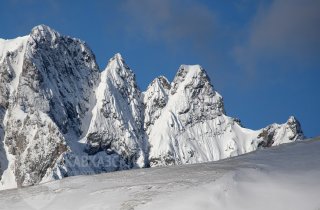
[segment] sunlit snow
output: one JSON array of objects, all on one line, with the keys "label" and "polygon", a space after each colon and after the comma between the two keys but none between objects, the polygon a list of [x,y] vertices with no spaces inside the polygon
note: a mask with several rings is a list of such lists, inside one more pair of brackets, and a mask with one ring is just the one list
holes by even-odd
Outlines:
[{"label": "sunlit snow", "polygon": [[72,177],[37,186],[0,192],[0,203],[1,209],[80,209],[150,209],[154,210],[161,209],[181,209],[185,210],[192,209],[244,209],[249,210],[260,209],[264,210],[284,209],[297,210],[305,209],[316,210],[320,208],[320,202],[319,198],[320,192],[320,151],[320,138],[314,140],[282,145],[268,149],[258,151],[230,159],[207,163],[178,166],[141,169],[89,176]]}]

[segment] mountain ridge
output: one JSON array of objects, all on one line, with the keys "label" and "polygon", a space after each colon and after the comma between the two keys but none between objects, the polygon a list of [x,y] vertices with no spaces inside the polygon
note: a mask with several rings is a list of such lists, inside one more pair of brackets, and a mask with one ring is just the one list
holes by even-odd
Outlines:
[{"label": "mountain ridge", "polygon": [[110,59],[105,69],[100,71],[93,53],[86,43],[81,40],[62,35],[44,24],[33,28],[30,35],[10,40],[0,40],[0,139],[2,144],[0,151],[1,189],[31,185],[68,176],[84,174],[93,174],[133,168],[167,165],[197,163],[217,160],[242,154],[253,151],[260,147],[266,147],[305,139],[300,124],[293,116],[284,124],[273,124],[256,131],[244,128],[240,125],[238,120],[226,115],[222,96],[214,89],[209,77],[200,65],[181,65],[171,84],[165,77],[161,76],[152,81],[146,91],[142,92],[136,82],[135,75],[119,53]]}]

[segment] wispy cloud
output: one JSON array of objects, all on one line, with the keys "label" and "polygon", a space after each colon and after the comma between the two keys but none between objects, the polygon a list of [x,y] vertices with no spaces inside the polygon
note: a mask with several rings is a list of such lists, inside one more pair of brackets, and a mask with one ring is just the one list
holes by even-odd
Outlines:
[{"label": "wispy cloud", "polygon": [[268,59],[271,62],[279,62],[280,59],[284,59],[285,61],[298,62],[302,63],[315,62],[319,61],[320,57],[320,29],[319,25],[320,21],[320,15],[319,11],[320,7],[320,1],[316,0],[275,0],[271,5],[267,6],[263,5],[258,11],[256,16],[253,20],[250,28],[248,32],[248,38],[246,42],[235,47],[235,54],[239,63],[244,65],[246,69],[251,72],[255,71],[256,63],[264,59]]},{"label": "wispy cloud", "polygon": [[127,0],[123,6],[125,14],[129,16],[130,24],[128,24],[128,33],[133,33],[146,38],[151,41],[163,41],[169,45],[176,42],[183,41],[190,41],[191,44],[197,47],[204,47],[214,37],[215,29],[215,15],[205,6],[195,1],[181,0],[177,0],[173,1],[169,0],[163,0],[159,1],[155,0],[142,0],[138,1],[132,0]]}]

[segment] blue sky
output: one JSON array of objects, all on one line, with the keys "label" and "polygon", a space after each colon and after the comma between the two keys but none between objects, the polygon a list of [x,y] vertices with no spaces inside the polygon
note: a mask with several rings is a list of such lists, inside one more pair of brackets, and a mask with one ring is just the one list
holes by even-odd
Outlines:
[{"label": "blue sky", "polygon": [[13,0],[9,1],[1,1],[0,14],[0,37],[8,39],[28,34],[35,25],[45,24],[65,35],[79,38],[87,42],[96,55],[99,66],[103,70],[108,60],[119,51],[136,74],[138,84],[143,91],[155,76],[163,75],[172,80],[180,64],[200,64],[206,69],[216,90],[222,94],[228,115],[240,118],[244,126],[255,129],[261,128],[273,122],[284,123],[291,114],[298,118],[306,135],[310,137],[320,135],[320,90],[319,86],[320,66],[320,0],[277,0],[273,1],[259,0],[218,1],[206,0],[158,0],[88,1],[80,0],[76,1],[52,0],[45,1],[29,0]]}]

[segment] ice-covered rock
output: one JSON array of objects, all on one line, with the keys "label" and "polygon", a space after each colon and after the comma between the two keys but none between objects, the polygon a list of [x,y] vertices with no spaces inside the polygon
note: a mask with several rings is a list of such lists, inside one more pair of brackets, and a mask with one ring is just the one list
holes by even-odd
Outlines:
[{"label": "ice-covered rock", "polygon": [[277,145],[285,143],[289,143],[294,141],[301,140],[305,138],[299,122],[295,117],[291,116],[290,117],[286,123],[280,125],[275,123],[264,128],[258,136],[258,138],[262,140],[259,144],[259,146],[266,147],[274,146]]},{"label": "ice-covered rock", "polygon": [[[85,130],[82,122],[89,113],[90,107],[94,101],[93,92],[96,85],[99,81],[99,72],[93,54],[83,41],[64,36],[42,24],[32,29],[31,35],[15,40],[1,42],[2,60],[0,64],[0,72],[7,76],[1,76],[1,85],[6,90],[5,94],[1,94],[1,106],[5,113],[2,121],[5,133],[3,137],[4,147],[9,162],[3,170],[7,170],[7,174],[14,174],[15,182],[10,184],[19,186],[37,183],[44,177],[47,171],[64,152],[73,150],[80,136]],[[6,184],[5,177],[1,180]]]},{"label": "ice-covered rock", "polygon": [[131,70],[126,64],[120,54],[116,54],[113,58],[111,58],[106,68],[101,74],[101,81],[96,91],[96,104],[92,112],[93,115],[86,138],[86,142],[88,146],[87,150],[90,155],[100,151],[105,151],[108,153],[116,153],[120,158],[123,163],[120,167],[128,168],[145,166],[147,160],[145,156],[147,147],[146,144],[146,140],[143,129],[143,104],[141,100],[141,93],[137,86],[134,73]]},{"label": "ice-covered rock", "polygon": [[152,83],[148,86],[147,90],[143,93],[143,100],[145,109],[144,114],[144,130],[145,128],[147,134],[150,134],[150,126],[154,124],[155,120],[159,118],[161,114],[162,109],[165,107],[168,101],[169,91],[170,93],[171,86],[168,80],[164,76],[160,76],[152,81]]},{"label": "ice-covered rock", "polygon": [[[150,146],[149,160],[151,166],[195,163],[212,161],[230,157],[246,153],[255,150],[260,146],[268,146],[300,140],[304,138],[299,123],[295,118],[291,117],[288,122],[282,125],[273,124],[264,129],[255,131],[249,129],[243,128],[237,119],[226,116],[223,103],[222,97],[216,92],[211,84],[207,74],[201,66],[197,65],[190,66],[186,65],[182,65],[179,70],[172,83],[165,92],[162,88],[156,88],[155,81],[148,88],[145,99],[146,111],[145,119],[148,119],[149,113],[161,113],[152,118],[152,123],[147,124],[147,130]],[[153,103],[160,98],[164,101],[163,106],[156,106],[160,103]],[[155,90],[160,89],[157,93]]]},{"label": "ice-covered rock", "polygon": [[172,83],[168,96],[166,106],[162,108],[161,114],[150,127],[149,141],[151,146],[149,157],[151,166],[178,164],[195,163],[216,160],[248,152],[254,149],[251,145],[251,141],[253,137],[249,136],[244,136],[252,138],[246,141],[239,133],[243,130],[232,118],[225,116],[223,100],[220,94],[215,91],[206,72],[201,66],[197,65],[190,66],[186,65],[182,65],[179,70]]},{"label": "ice-covered rock", "polygon": [[239,120],[226,115],[221,95],[215,91],[205,70],[200,65],[182,65],[171,84],[165,77],[161,76],[152,81],[145,92],[141,92],[136,83],[135,76],[119,53],[109,60],[106,69],[100,72],[95,60],[95,56],[86,44],[81,40],[62,35],[45,25],[40,25],[33,28],[29,35],[10,40],[0,40],[0,189],[30,185],[74,175],[99,173],[132,168],[165,165],[196,163],[217,160],[253,151],[260,146],[265,147],[304,139],[300,124],[294,117],[290,117],[287,123],[281,125],[273,124],[263,129],[255,131],[241,127]]}]

